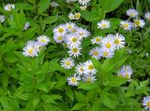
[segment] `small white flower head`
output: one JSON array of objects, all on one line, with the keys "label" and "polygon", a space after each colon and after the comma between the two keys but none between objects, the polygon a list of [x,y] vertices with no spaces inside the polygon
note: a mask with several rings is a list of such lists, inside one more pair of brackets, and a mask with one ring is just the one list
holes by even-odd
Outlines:
[{"label": "small white flower head", "polygon": [[80,75],[81,77],[84,73],[84,67],[83,69],[84,65],[85,64],[81,63],[79,64],[75,67],[75,69],[76,73]]},{"label": "small white flower head", "polygon": [[40,52],[42,48],[41,44],[37,41],[34,43],[34,47],[38,53],[39,52]]},{"label": "small white flower head", "polygon": [[132,30],[133,26],[133,23],[132,23],[128,21],[122,21],[121,20],[120,25],[124,30],[128,30],[128,31]]},{"label": "small white flower head", "polygon": [[91,60],[86,61],[84,64],[84,68],[83,66],[84,70],[85,75],[86,74],[90,73],[91,74],[96,74],[97,70],[95,69],[94,65]]},{"label": "small white flower head", "polygon": [[51,7],[55,7],[54,8],[59,6],[60,5],[56,2],[54,1],[50,3]]},{"label": "small white flower head", "polygon": [[125,43],[125,37],[121,34],[117,33],[114,37],[114,43],[116,47],[116,49],[119,49],[124,47]]},{"label": "small white flower head", "polygon": [[143,28],[145,25],[145,23],[143,19],[138,19],[138,18],[134,20],[134,25],[135,27],[139,27]]},{"label": "small white flower head", "polygon": [[73,13],[69,13],[68,16],[70,20],[74,20],[75,18],[74,14]]},{"label": "small white flower head", "polygon": [[77,86],[78,85],[78,81],[81,80],[80,76],[77,74],[73,74],[75,75],[71,75],[71,76],[67,78],[68,84],[72,86]]},{"label": "small white flower head", "polygon": [[69,54],[69,56],[75,57],[75,58],[79,56],[80,54],[81,56],[81,49],[83,49],[79,46],[74,46],[76,47],[70,47],[68,52]]},{"label": "small white flower head", "polygon": [[133,9],[128,9],[126,12],[126,14],[130,17],[137,17],[139,13],[138,12],[137,10]]},{"label": "small white flower head", "polygon": [[53,33],[56,34],[61,35],[65,35],[66,33],[66,28],[64,24],[62,24],[58,25],[55,29],[54,27]]},{"label": "small white flower head", "polygon": [[114,42],[114,38],[113,40],[114,36],[115,35],[111,35],[109,36],[108,36],[104,38],[101,40],[101,44],[102,48],[106,48],[110,50],[115,50],[116,48]]},{"label": "small white flower head", "polygon": [[89,2],[92,0],[78,0],[80,5],[88,6],[86,5],[90,3]]},{"label": "small white flower head", "polygon": [[82,38],[86,38],[90,36],[90,32],[87,30],[82,28],[78,28],[77,31],[77,32],[82,40]]},{"label": "small white flower head", "polygon": [[150,110],[150,96],[147,96],[143,98],[143,103],[142,104],[146,110]]},{"label": "small white flower head", "polygon": [[127,78],[130,79],[133,72],[132,68],[130,67],[132,66],[127,65],[123,65],[119,71],[118,72],[118,76],[121,77]]},{"label": "small white flower head", "polygon": [[81,40],[79,36],[76,34],[69,34],[67,37],[66,42],[68,45],[68,46],[72,47],[76,47],[80,45],[81,43],[81,41],[79,40]]},{"label": "small white flower head", "polygon": [[90,52],[90,56],[94,57],[96,59],[100,59],[102,55],[100,52],[100,48],[98,47],[93,48]]},{"label": "small white flower head", "polygon": [[150,12],[146,12],[148,13],[145,13],[144,17],[146,17],[144,18],[150,21]]},{"label": "small white flower head", "polygon": [[10,11],[14,9],[15,7],[15,5],[14,4],[10,4],[10,3],[4,6],[4,8],[5,11]]},{"label": "small white flower head", "polygon": [[65,58],[61,60],[61,66],[65,68],[66,69],[71,69],[75,64],[73,59],[69,57],[70,58]]},{"label": "small white flower head", "polygon": [[76,20],[79,20],[81,16],[81,14],[79,13],[75,13],[74,16]]},{"label": "small white flower head", "polygon": [[62,43],[64,40],[64,36],[60,34],[59,36],[59,34],[55,34],[53,37],[55,42],[58,43]]},{"label": "small white flower head", "polygon": [[100,50],[100,54],[102,54],[102,57],[107,58],[112,58],[114,55],[114,51],[112,50],[110,50],[106,48],[101,48]]},{"label": "small white flower head", "polygon": [[24,26],[24,30],[26,30],[30,27],[30,23],[28,22],[26,22]]},{"label": "small white flower head", "polygon": [[0,23],[3,23],[5,20],[5,16],[4,15],[0,15]]},{"label": "small white flower head", "polygon": [[93,74],[84,74],[83,78],[82,76],[83,81],[90,83],[94,83],[92,82],[96,81],[96,76]]},{"label": "small white flower head", "polygon": [[98,28],[103,29],[101,30],[105,29],[110,28],[110,21],[106,20],[101,20],[103,21],[98,22],[97,26],[98,24]]},{"label": "small white flower head", "polygon": [[68,22],[70,23],[65,24],[67,31],[70,32],[74,29],[76,25],[74,24],[76,23]]},{"label": "small white flower head", "polygon": [[27,45],[23,48],[23,55],[27,57],[33,57],[38,56],[38,53],[36,48],[35,47],[35,42],[33,41],[29,41],[28,43],[27,41]]},{"label": "small white flower head", "polygon": [[78,0],[66,0],[66,3],[74,2]]},{"label": "small white flower head", "polygon": [[37,38],[38,42],[41,46],[45,46],[48,45],[48,44],[50,41],[49,37],[45,35],[42,35]]},{"label": "small white flower head", "polygon": [[80,6],[80,9],[84,11],[85,9],[86,11],[87,6]]},{"label": "small white flower head", "polygon": [[100,44],[102,39],[102,37],[98,36],[96,37],[95,37],[92,39],[91,40],[92,44]]}]

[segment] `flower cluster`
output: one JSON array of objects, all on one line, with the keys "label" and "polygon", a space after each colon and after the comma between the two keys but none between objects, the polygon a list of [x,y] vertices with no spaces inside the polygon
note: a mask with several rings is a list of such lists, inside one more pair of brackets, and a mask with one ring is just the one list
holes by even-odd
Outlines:
[{"label": "flower cluster", "polygon": [[50,43],[49,37],[45,36],[46,35],[42,35],[38,37],[37,36],[37,41],[28,41],[26,45],[23,49],[23,55],[27,57],[33,57],[38,56],[38,54],[41,50],[41,48],[47,45],[48,45],[49,41]]},{"label": "flower cluster", "polygon": [[4,6],[4,10],[6,11],[10,11],[14,9],[15,9],[15,5],[13,4],[8,4]]},{"label": "flower cluster", "polygon": [[76,14],[71,13],[70,12],[68,16],[70,20],[79,20],[81,16],[81,14],[79,13],[74,13]]}]

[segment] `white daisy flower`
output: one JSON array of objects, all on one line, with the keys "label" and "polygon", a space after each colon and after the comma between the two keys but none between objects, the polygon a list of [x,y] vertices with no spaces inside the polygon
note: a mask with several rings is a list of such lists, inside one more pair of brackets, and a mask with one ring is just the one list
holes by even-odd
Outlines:
[{"label": "white daisy flower", "polygon": [[80,54],[81,56],[81,49],[83,49],[79,46],[74,46],[76,47],[70,47],[68,52],[69,54],[69,56],[78,57]]},{"label": "white daisy flower", "polygon": [[70,20],[74,20],[75,18],[74,14],[73,13],[69,13],[68,16]]},{"label": "white daisy flower", "polygon": [[79,4],[82,5],[87,6],[88,3],[89,5],[90,0],[78,0]]},{"label": "white daisy flower", "polygon": [[137,10],[133,9],[128,9],[126,12],[126,14],[130,17],[137,17],[139,13],[138,12]]},{"label": "white daisy flower", "polygon": [[30,23],[28,22],[26,22],[24,26],[24,30],[26,30],[30,27]]},{"label": "white daisy flower", "polygon": [[64,40],[64,36],[60,34],[55,34],[53,37],[55,42],[58,43],[62,43]]},{"label": "white daisy flower", "polygon": [[145,23],[143,19],[138,19],[138,18],[134,20],[134,26],[136,27],[140,26],[139,27],[143,28],[145,25]]},{"label": "white daisy flower", "polygon": [[37,41],[34,43],[34,47],[38,53],[39,52],[40,52],[42,48],[41,44]]},{"label": "white daisy flower", "polygon": [[76,73],[80,75],[81,77],[84,73],[84,67],[83,69],[84,65],[85,64],[81,63],[79,64],[75,67],[75,69]]},{"label": "white daisy flower", "polygon": [[146,18],[144,19],[150,20],[150,12],[146,12],[148,13],[145,13],[144,17]]},{"label": "white daisy flower", "polygon": [[87,30],[82,28],[78,28],[77,31],[77,33],[81,39],[84,38],[86,38],[90,36],[90,32]]},{"label": "white daisy flower", "polygon": [[72,47],[76,47],[80,45],[81,43],[79,36],[76,34],[69,34],[67,37],[66,42],[68,45],[68,46]]},{"label": "white daisy flower", "polygon": [[114,43],[116,47],[116,49],[119,49],[124,47],[125,43],[125,37],[121,34],[117,33],[114,37]]},{"label": "white daisy flower", "polygon": [[14,9],[15,7],[15,5],[14,4],[10,4],[10,3],[4,6],[4,8],[5,11],[10,11]]},{"label": "white daisy flower", "polygon": [[39,44],[41,44],[41,46],[45,46],[48,45],[48,44],[50,41],[49,37],[45,35],[42,35],[37,38]]},{"label": "white daisy flower", "polygon": [[132,30],[133,26],[133,23],[132,23],[128,21],[121,21],[120,23],[122,28],[125,30],[130,30],[128,31]]},{"label": "white daisy flower", "polygon": [[0,23],[3,23],[5,20],[5,16],[4,15],[0,15]]},{"label": "white daisy flower", "polygon": [[34,41],[31,41],[27,42],[26,48],[25,46],[23,49],[23,55],[27,57],[33,57],[38,56],[38,53],[36,48],[35,47],[35,42]]},{"label": "white daisy flower", "polygon": [[142,104],[146,110],[150,110],[150,96],[147,96],[143,98],[143,103]]},{"label": "white daisy flower", "polygon": [[50,3],[51,7],[55,7],[54,8],[59,6],[60,5],[56,2],[54,1]]},{"label": "white daisy flower", "polygon": [[100,49],[99,47],[97,47],[93,48],[90,52],[90,56],[91,56],[97,59],[100,59],[102,55],[101,56]]},{"label": "white daisy flower", "polygon": [[98,37],[93,37],[95,38],[91,39],[92,44],[100,44],[102,39],[102,37],[100,36],[96,36]]},{"label": "white daisy flower", "polygon": [[106,48],[101,48],[100,50],[100,54],[102,54],[102,57],[107,58],[112,58],[114,55],[114,51],[112,50],[110,50]]},{"label": "white daisy flower", "polygon": [[69,57],[70,58],[65,58],[61,60],[61,66],[65,68],[66,69],[71,69],[75,64],[73,59]]},{"label": "white daisy flower", "polygon": [[118,76],[121,77],[127,78],[130,79],[133,72],[132,68],[130,67],[132,66],[127,65],[123,65],[119,71],[118,72]]},{"label": "white daisy flower", "polygon": [[75,13],[74,16],[76,20],[79,20],[81,16],[81,14],[79,13]]},{"label": "white daisy flower", "polygon": [[67,31],[71,32],[75,27],[76,26],[75,23],[70,22],[65,25],[67,30]]},{"label": "white daisy flower", "polygon": [[84,70],[85,75],[86,74],[90,73],[91,74],[96,74],[97,71],[94,66],[91,60],[86,61],[84,64],[84,68],[83,66]]},{"label": "white daisy flower", "polygon": [[113,36],[111,35],[109,36],[108,36],[104,38],[101,40],[101,44],[102,48],[106,48],[110,50],[115,50],[116,48],[114,42],[114,38],[113,40],[114,36],[113,34]]},{"label": "white daisy flower", "polygon": [[98,28],[103,29],[110,28],[110,21],[106,20],[101,20],[103,21],[98,22],[97,26],[98,24]]},{"label": "white daisy flower", "polygon": [[66,34],[66,29],[65,25],[62,24],[60,25],[55,28],[54,27],[53,33],[54,31],[54,34],[62,35]]},{"label": "white daisy flower", "polygon": [[84,74],[83,78],[82,76],[83,81],[90,83],[94,83],[92,82],[96,81],[96,76],[92,74]]},{"label": "white daisy flower", "polygon": [[77,86],[78,85],[78,81],[81,80],[80,76],[76,74],[73,75],[67,78],[68,84],[72,86]]}]

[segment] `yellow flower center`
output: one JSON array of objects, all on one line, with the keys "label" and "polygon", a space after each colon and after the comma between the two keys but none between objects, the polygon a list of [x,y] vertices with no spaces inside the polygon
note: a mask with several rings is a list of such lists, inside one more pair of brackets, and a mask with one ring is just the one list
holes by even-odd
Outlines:
[{"label": "yellow flower center", "polygon": [[62,36],[59,36],[58,39],[59,40],[61,41],[62,40]]},{"label": "yellow flower center", "polygon": [[72,38],[72,42],[76,42],[77,40],[77,38]]},{"label": "yellow flower center", "polygon": [[150,107],[150,102],[147,102],[147,106]]},{"label": "yellow flower center", "polygon": [[133,13],[131,13],[130,16],[134,17],[136,15]]},{"label": "yellow flower center", "polygon": [[45,39],[41,39],[41,42],[44,43],[47,41]]},{"label": "yellow flower center", "polygon": [[129,74],[125,74],[125,77],[128,78],[129,78]]},{"label": "yellow flower center", "polygon": [[108,52],[106,50],[103,54],[104,56],[108,56]]},{"label": "yellow flower center", "polygon": [[96,50],[95,52],[94,50],[93,55],[97,56],[99,54]]},{"label": "yellow flower center", "polygon": [[63,28],[59,28],[58,31],[60,33],[64,32],[64,29]]},{"label": "yellow flower center", "polygon": [[88,69],[91,70],[95,67],[91,64],[91,65],[88,66]]},{"label": "yellow flower center", "polygon": [[73,48],[72,50],[75,54],[76,52],[77,54],[78,50],[77,48]]},{"label": "yellow flower center", "polygon": [[83,32],[80,32],[79,35],[82,36],[83,36]]},{"label": "yellow flower center", "polygon": [[140,25],[140,20],[136,20],[133,22],[137,25]]},{"label": "yellow flower center", "polygon": [[96,42],[100,42],[100,38],[96,38]]},{"label": "yellow flower center", "polygon": [[33,52],[33,49],[29,49],[28,52],[30,54],[34,53]]},{"label": "yellow flower center", "polygon": [[77,79],[74,77],[72,77],[71,80],[73,83],[77,82]]},{"label": "yellow flower center", "polygon": [[81,66],[80,70],[82,73],[84,71],[82,67]]},{"label": "yellow flower center", "polygon": [[107,25],[106,24],[102,24],[102,27],[106,27]]},{"label": "yellow flower center", "polygon": [[68,25],[68,29],[72,29],[72,26],[70,25]]},{"label": "yellow flower center", "polygon": [[129,26],[130,25],[126,23],[124,24],[123,25],[124,28],[128,28]]},{"label": "yellow flower center", "polygon": [[121,43],[120,42],[120,40],[119,39],[115,39],[114,43],[117,44]]},{"label": "yellow flower center", "polygon": [[78,19],[82,16],[81,15],[80,13],[76,13],[75,16],[76,19]]},{"label": "yellow flower center", "polygon": [[109,48],[111,47],[111,44],[110,43],[106,43],[106,47]]},{"label": "yellow flower center", "polygon": [[78,31],[75,29],[72,30],[73,34],[74,33]]},{"label": "yellow flower center", "polygon": [[70,61],[66,61],[66,65],[68,66],[72,64],[71,63]]},{"label": "yellow flower center", "polygon": [[90,82],[92,82],[92,78],[88,77],[90,78],[86,78],[86,82],[92,83]]}]

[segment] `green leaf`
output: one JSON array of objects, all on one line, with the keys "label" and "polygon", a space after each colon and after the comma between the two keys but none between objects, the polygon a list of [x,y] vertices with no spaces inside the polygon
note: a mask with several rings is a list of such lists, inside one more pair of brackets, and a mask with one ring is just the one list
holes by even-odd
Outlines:
[{"label": "green leaf", "polygon": [[78,89],[88,90],[92,90],[97,88],[98,86],[99,85],[95,82],[93,83],[81,82],[80,82],[78,86]]},{"label": "green leaf", "polygon": [[86,105],[82,103],[78,103],[76,104],[75,104],[71,110],[78,110],[85,106]]},{"label": "green leaf", "polygon": [[38,5],[39,9],[38,7],[38,13],[40,14],[47,10],[50,4],[51,0],[40,0],[39,4]]},{"label": "green leaf", "polygon": [[52,16],[45,18],[43,21],[44,24],[51,24],[56,22],[59,18],[58,16]]},{"label": "green leaf", "polygon": [[42,95],[42,100],[46,103],[50,103],[57,104],[56,101],[57,100],[63,100],[61,99],[62,97],[60,95],[52,94],[48,95]]}]

